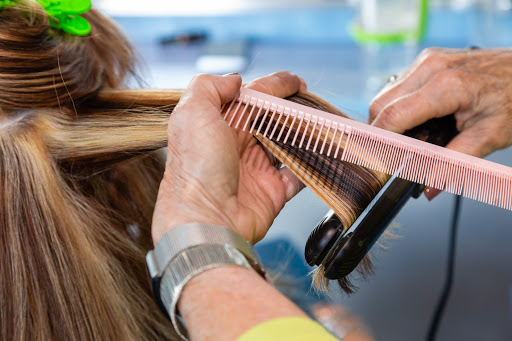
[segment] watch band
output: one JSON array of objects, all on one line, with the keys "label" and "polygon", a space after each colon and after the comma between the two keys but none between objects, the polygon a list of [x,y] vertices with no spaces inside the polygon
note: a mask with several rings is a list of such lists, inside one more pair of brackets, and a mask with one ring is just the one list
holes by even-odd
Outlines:
[{"label": "watch band", "polygon": [[189,223],[174,227],[161,238],[154,250],[147,253],[146,260],[148,268],[152,281],[152,287],[155,298],[160,308],[172,322],[179,335],[186,340],[187,332],[176,313],[176,305],[182,290],[186,283],[194,276],[208,269],[221,266],[240,266],[255,270],[265,278],[265,273],[258,261],[250,243],[230,229],[217,225],[198,223]]},{"label": "watch band", "polygon": [[160,293],[163,305],[169,314],[172,323],[176,331],[185,340],[187,340],[188,333],[177,312],[177,306],[178,300],[185,285],[189,281],[195,276],[209,269],[228,266],[238,266],[253,270],[251,266],[243,254],[239,251],[230,245],[214,245],[204,245],[187,249],[183,251],[177,256],[172,261],[162,277],[160,288]]},{"label": "watch band", "polygon": [[178,253],[187,248],[200,245],[213,244],[225,244],[232,245],[242,253],[259,273],[264,274],[264,270],[260,268],[252,248],[251,244],[238,234],[230,229],[217,225],[202,223],[187,223],[173,228],[164,235],[160,240],[154,250],[148,252],[146,259],[151,278],[157,277],[161,277],[168,264]]}]

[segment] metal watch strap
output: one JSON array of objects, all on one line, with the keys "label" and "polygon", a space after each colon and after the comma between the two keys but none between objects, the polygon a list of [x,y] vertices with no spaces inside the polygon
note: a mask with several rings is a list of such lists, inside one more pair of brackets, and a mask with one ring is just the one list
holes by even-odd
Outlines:
[{"label": "metal watch strap", "polygon": [[152,279],[152,287],[155,298],[163,312],[169,317],[178,333],[185,339],[186,332],[184,327],[177,322],[176,315],[176,304],[183,287],[192,277],[210,268],[221,266],[240,266],[254,269],[265,278],[265,272],[259,264],[250,244],[242,237],[230,229],[221,226],[201,223],[189,223],[174,227],[161,238],[154,250],[147,253],[146,260],[149,272]]},{"label": "metal watch strap", "polygon": [[152,278],[161,276],[171,260],[181,251],[194,246],[212,244],[226,244],[231,245],[243,253],[253,267],[262,274],[265,274],[257,261],[251,245],[245,239],[235,232],[225,227],[216,225],[201,223],[187,223],[173,228],[164,235],[160,240],[154,250],[148,252],[146,259],[149,271]]},{"label": "metal watch strap", "polygon": [[188,333],[177,312],[177,303],[183,289],[187,282],[195,276],[209,269],[228,266],[238,266],[253,270],[251,266],[243,254],[239,251],[230,245],[219,245],[214,244],[198,246],[185,250],[175,257],[162,277],[160,288],[160,293],[163,305],[169,314],[171,322],[179,335],[187,341]]}]

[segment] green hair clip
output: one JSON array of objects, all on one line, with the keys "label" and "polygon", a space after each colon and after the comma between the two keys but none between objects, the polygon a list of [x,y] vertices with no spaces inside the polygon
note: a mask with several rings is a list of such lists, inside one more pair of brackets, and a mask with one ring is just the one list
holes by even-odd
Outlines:
[{"label": "green hair clip", "polygon": [[88,11],[91,7],[91,0],[36,0],[45,10],[48,14],[50,18],[50,26],[54,27],[75,35],[84,36],[90,33],[91,27],[87,20],[78,15]]},{"label": "green hair clip", "polygon": [[[87,20],[78,15],[82,14],[90,10],[91,6],[91,0],[36,0],[45,10],[50,18],[50,26],[56,28],[60,29],[71,34],[79,36],[84,36],[89,34],[91,30],[91,26]],[[0,10],[11,7],[17,0],[0,0]]]},{"label": "green hair clip", "polygon": [[0,10],[1,10],[11,7],[14,3],[15,0],[0,0]]}]

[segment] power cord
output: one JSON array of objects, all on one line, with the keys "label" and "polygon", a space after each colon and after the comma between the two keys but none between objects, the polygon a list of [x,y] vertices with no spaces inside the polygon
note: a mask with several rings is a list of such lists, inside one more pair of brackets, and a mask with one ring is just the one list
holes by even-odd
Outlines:
[{"label": "power cord", "polygon": [[428,331],[427,341],[434,341],[446,305],[451,291],[453,281],[456,249],[456,241],[458,224],[462,199],[461,195],[456,195],[451,222],[447,263],[445,283],[440,296],[433,316]]}]

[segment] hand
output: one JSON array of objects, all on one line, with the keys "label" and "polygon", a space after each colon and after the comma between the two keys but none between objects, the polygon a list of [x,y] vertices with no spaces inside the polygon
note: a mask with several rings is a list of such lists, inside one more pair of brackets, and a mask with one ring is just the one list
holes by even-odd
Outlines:
[{"label": "hand", "polygon": [[[198,75],[192,80],[170,118],[168,129],[168,153],[165,172],[160,187],[153,217],[152,235],[155,244],[172,227],[189,222],[200,222],[220,225],[233,229],[253,244],[263,238],[271,224],[286,202],[304,187],[297,178],[286,168],[278,170],[271,163],[266,153],[250,133],[235,130],[227,125],[221,116],[220,109],[223,104],[232,100],[237,94],[241,85],[241,78],[237,75],[214,76],[208,75]],[[293,94],[305,87],[304,80],[288,72],[279,72],[255,81],[247,86],[279,97],[285,97]]]},{"label": "hand", "polygon": [[[432,118],[454,114],[457,124],[457,129],[461,132],[445,147],[480,158],[496,150],[508,147],[512,144],[512,49],[472,50],[429,49],[423,51],[414,63],[393,83],[386,86],[371,103],[369,120],[375,126],[400,133],[419,125]],[[432,191],[427,196],[430,200],[439,191]]]}]

